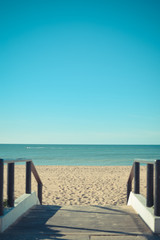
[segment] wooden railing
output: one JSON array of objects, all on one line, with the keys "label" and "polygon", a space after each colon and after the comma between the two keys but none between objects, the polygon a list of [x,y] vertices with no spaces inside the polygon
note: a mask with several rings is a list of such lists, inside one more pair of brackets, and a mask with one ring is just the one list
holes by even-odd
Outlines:
[{"label": "wooden railing", "polygon": [[4,206],[3,208],[4,203],[3,194],[4,176],[4,164],[6,164],[8,165],[7,174],[7,205],[10,207],[14,207],[14,171],[15,163],[20,162],[26,162],[26,192],[27,194],[31,194],[31,172],[32,172],[37,182],[38,188],[38,197],[41,205],[42,203],[42,187],[43,185],[41,180],[31,159],[19,159],[21,158],[13,160],[11,159],[0,159],[0,216],[2,216],[4,211]]},{"label": "wooden railing", "polygon": [[[160,160],[157,160],[153,161],[134,161],[127,183],[127,203],[129,198],[130,193],[132,190],[132,182],[134,178],[134,193],[139,194],[140,192],[140,163],[145,164],[147,164],[147,184],[146,203],[146,207],[150,207],[154,206],[154,215],[156,216],[160,216]],[[154,178],[154,174],[155,172],[155,176]]]}]

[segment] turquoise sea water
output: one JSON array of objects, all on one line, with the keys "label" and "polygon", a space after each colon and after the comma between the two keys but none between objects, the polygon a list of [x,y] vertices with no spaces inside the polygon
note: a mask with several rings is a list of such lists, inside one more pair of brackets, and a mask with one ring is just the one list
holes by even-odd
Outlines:
[{"label": "turquoise sea water", "polygon": [[27,144],[0,144],[0,158],[28,158],[33,160],[35,165],[75,165],[98,166],[113,166],[117,165],[121,166],[126,165],[131,165],[135,159],[145,159],[149,160],[160,159],[160,145],[45,145],[33,144],[35,145]]}]

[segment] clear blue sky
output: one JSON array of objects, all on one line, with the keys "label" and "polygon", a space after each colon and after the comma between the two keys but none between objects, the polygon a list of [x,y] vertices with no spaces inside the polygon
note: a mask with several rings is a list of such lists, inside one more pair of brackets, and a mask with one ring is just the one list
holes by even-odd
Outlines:
[{"label": "clear blue sky", "polygon": [[101,0],[93,1],[86,0],[76,1],[63,0],[37,0],[28,1],[6,0],[0,2],[0,134],[0,143],[30,143],[115,144],[160,144],[160,13],[160,0],[125,0]]}]

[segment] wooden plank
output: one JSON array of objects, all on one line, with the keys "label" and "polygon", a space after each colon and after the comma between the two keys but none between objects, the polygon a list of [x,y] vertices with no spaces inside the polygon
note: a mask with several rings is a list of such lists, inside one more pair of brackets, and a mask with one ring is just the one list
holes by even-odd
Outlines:
[{"label": "wooden plank", "polygon": [[41,183],[42,185],[42,182],[35,167],[33,163],[31,161],[31,170],[37,182],[37,183]]},{"label": "wooden plank", "polygon": [[22,235],[24,240],[24,236],[28,234],[28,240],[31,236],[35,237],[32,239],[40,239],[45,237],[43,236],[54,236],[59,237],[72,235],[79,236],[116,236],[141,236],[144,234],[150,237],[153,236],[151,232],[145,224],[138,216],[130,207],[98,206],[66,206],[62,207],[38,206],[31,210],[26,214],[16,223],[11,227],[3,234],[1,236],[18,236],[20,240]]}]

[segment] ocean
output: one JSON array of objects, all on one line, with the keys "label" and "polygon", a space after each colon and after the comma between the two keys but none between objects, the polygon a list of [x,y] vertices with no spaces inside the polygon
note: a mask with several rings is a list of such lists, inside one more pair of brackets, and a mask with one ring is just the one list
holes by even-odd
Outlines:
[{"label": "ocean", "polygon": [[35,165],[55,165],[94,166],[128,166],[132,165],[133,161],[137,159],[141,159],[150,160],[160,159],[160,145],[60,145],[52,144],[48,145],[44,144],[0,144],[0,158],[6,159],[10,159],[23,158],[32,159]]}]

